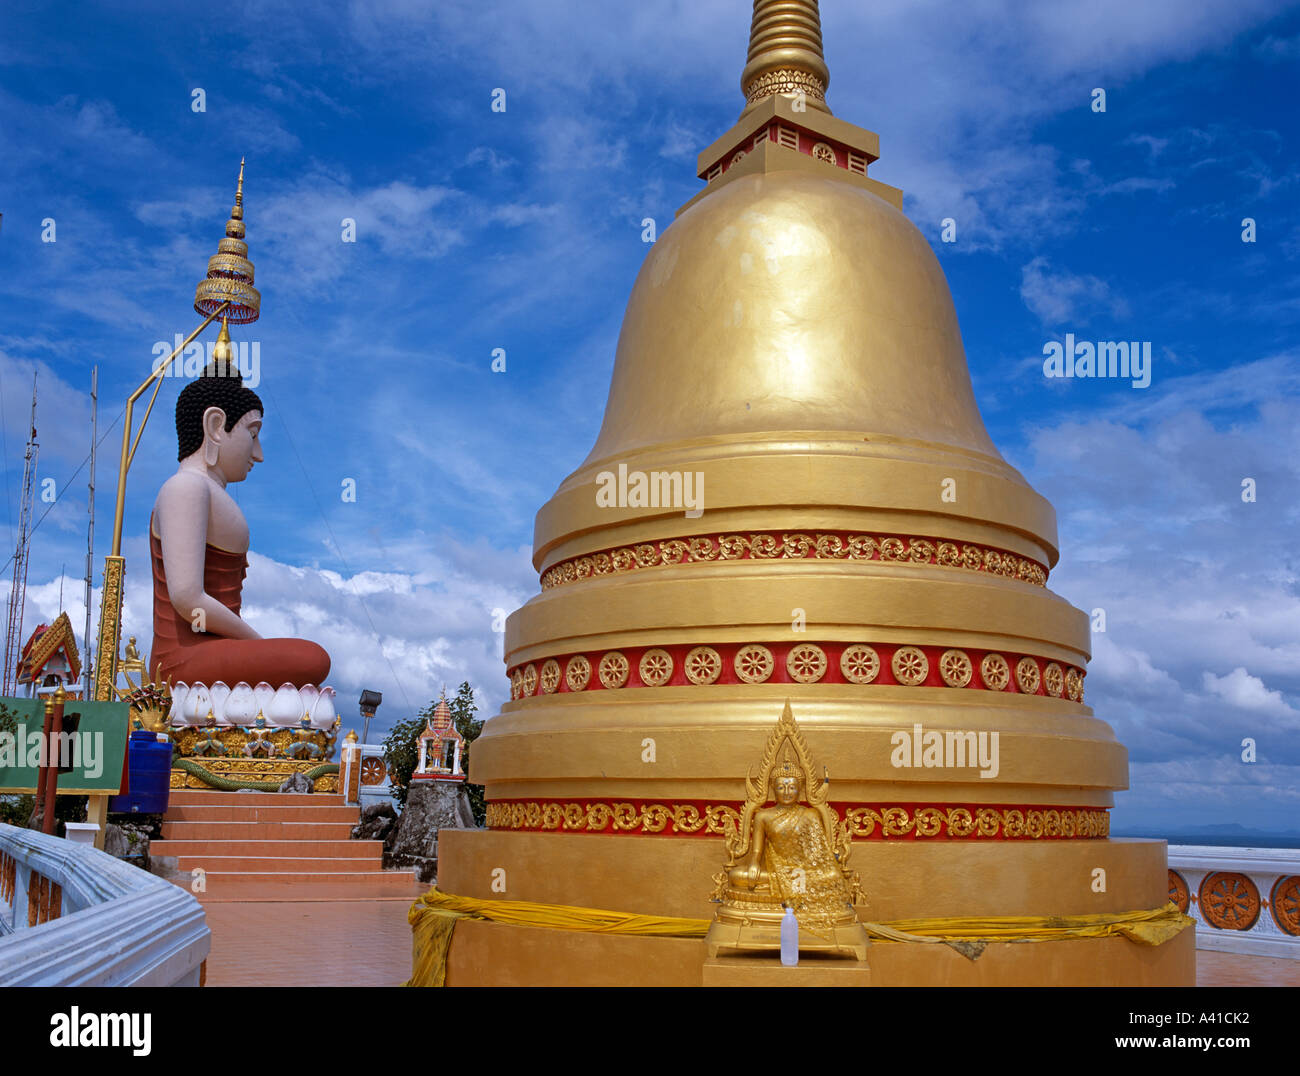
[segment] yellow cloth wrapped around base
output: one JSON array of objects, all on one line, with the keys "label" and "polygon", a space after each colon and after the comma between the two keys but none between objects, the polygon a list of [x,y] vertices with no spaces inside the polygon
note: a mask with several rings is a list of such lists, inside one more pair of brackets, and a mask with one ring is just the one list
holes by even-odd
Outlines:
[{"label": "yellow cloth wrapped around base", "polygon": [[[646,936],[704,938],[713,920],[650,916],[570,906],[518,901],[490,901],[445,894],[432,887],[409,909],[408,920],[413,930],[413,974],[407,986],[444,986],[447,956],[457,919],[472,918],[516,926]],[[861,924],[871,938],[887,942],[952,944],[967,953],[973,944],[976,956],[981,943],[1022,941],[1026,942],[1122,935],[1137,943],[1155,946],[1168,941],[1194,922],[1171,902],[1162,908],[1121,913],[1066,916],[936,917]]]}]

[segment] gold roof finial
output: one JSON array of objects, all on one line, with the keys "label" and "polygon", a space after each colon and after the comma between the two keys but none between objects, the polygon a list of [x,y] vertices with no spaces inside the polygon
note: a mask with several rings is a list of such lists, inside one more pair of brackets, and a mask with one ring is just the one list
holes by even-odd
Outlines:
[{"label": "gold roof finial", "polygon": [[242,157],[235,201],[225,230],[225,237],[218,242],[218,253],[209,259],[207,276],[196,288],[195,311],[206,316],[212,314],[227,300],[231,304],[224,310],[224,318],[236,324],[247,324],[257,320],[260,312],[260,294],[254,286],[254,267],[247,257],[248,249],[243,218],[243,185],[245,161]]},{"label": "gold roof finial", "polygon": [[741,88],[747,99],[746,111],[762,100],[777,94],[791,95],[803,91],[808,106],[830,113],[824,97],[829,83],[829,71],[823,56],[818,0],[755,0],[747,61],[741,79]]}]

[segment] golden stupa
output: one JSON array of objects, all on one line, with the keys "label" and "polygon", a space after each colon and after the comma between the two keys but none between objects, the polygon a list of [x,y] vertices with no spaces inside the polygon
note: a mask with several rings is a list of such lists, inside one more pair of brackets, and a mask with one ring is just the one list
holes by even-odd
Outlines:
[{"label": "golden stupa", "polygon": [[[489,830],[442,833],[438,888],[457,895],[705,919],[727,832],[746,801],[746,778],[788,700],[813,753],[831,775],[830,804],[849,828],[861,921],[884,922],[939,916],[1070,916],[1161,908],[1168,900],[1164,843],[1109,839],[1109,807],[1128,781],[1127,751],[1082,699],[1090,642],[1088,618],[1046,586],[1058,553],[1055,511],[996,451],[975,402],[949,286],[928,242],[901,211],[902,193],[866,176],[879,151],[876,136],[830,115],[816,0],[756,0],[742,88],[748,101],[736,125],[698,157],[704,188],[659,237],[641,269],[625,314],[604,421],[592,453],[537,514],[534,553],[542,591],[508,620],[505,657],[513,697],[474,745],[470,779],[486,785]],[[575,933],[463,920],[447,956],[447,984],[699,984],[710,980],[703,940]],[[874,944],[868,959],[870,984],[1187,984],[1194,982],[1194,931],[1162,944],[1145,948],[1121,936],[990,944],[974,959],[947,945]]]}]

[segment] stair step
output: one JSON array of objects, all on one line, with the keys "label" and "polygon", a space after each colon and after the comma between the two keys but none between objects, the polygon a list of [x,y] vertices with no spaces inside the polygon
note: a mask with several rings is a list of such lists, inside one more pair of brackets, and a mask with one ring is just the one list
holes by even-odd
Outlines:
[{"label": "stair step", "polygon": [[341,806],[345,803],[343,795],[335,793],[282,793],[228,792],[186,789],[172,789],[169,795],[169,807],[178,805],[195,806],[243,806],[267,804],[286,806],[302,806],[306,805]]},{"label": "stair step", "polygon": [[[206,872],[204,891],[194,894],[201,902],[274,900],[291,901],[345,899],[413,899],[428,889],[428,885],[417,881],[413,871],[348,871],[312,873],[244,872]],[[183,879],[174,882],[189,890],[191,885]]]},{"label": "stair step", "polygon": [[286,822],[346,822],[355,826],[360,817],[359,808],[346,806],[256,804],[252,805],[182,805],[170,805],[163,822],[242,821]]},{"label": "stair step", "polygon": [[308,822],[230,821],[170,821],[164,823],[163,833],[165,838],[171,840],[348,840],[354,824],[349,822]]},{"label": "stair step", "polygon": [[252,856],[264,858],[281,856],[298,857],[311,856],[327,858],[347,858],[359,854],[381,854],[382,842],[365,840],[174,840],[154,840],[150,845],[150,856]]},{"label": "stair step", "polygon": [[382,872],[382,852],[377,848],[375,854],[365,857],[328,858],[310,857],[277,857],[187,855],[178,857],[177,869],[187,872],[199,867],[208,875],[226,876],[230,874],[321,875],[351,874],[361,872],[376,874]]}]

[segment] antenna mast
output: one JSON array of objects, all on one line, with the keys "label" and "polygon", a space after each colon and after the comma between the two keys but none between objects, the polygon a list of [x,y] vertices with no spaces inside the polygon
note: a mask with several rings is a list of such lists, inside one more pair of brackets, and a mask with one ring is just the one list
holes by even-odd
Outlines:
[{"label": "antenna mast", "polygon": [[8,608],[2,688],[0,692],[5,697],[12,697],[16,687],[18,662],[20,658],[21,634],[24,617],[28,562],[28,551],[33,501],[36,461],[39,445],[36,439],[36,376],[34,372],[32,410],[29,439],[26,448],[17,543]]},{"label": "antenna mast", "polygon": [[84,595],[85,615],[83,677],[84,685],[83,698],[92,699],[93,667],[95,656],[92,652],[91,620],[95,513],[95,485],[97,434],[97,364],[92,370],[91,400],[92,406],[92,429],[88,494],[88,529]]}]

